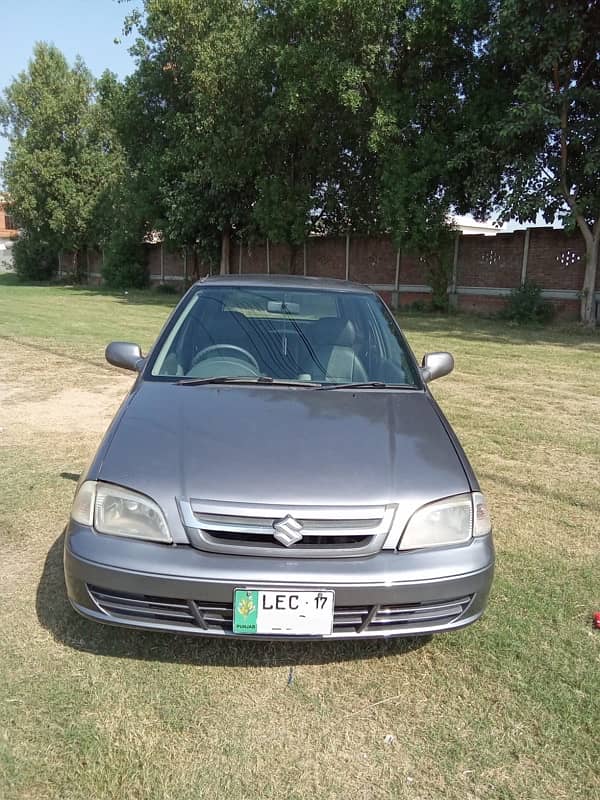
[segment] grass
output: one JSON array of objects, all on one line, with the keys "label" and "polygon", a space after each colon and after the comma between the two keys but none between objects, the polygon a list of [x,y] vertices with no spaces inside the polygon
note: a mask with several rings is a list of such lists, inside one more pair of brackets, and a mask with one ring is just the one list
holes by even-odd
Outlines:
[{"label": "grass", "polygon": [[455,374],[433,385],[435,394],[461,438],[492,504],[498,555],[497,577],[486,618],[472,628],[426,642],[282,644],[227,642],[126,632],[88,623],[71,613],[63,592],[61,537],[75,482],[131,379],[103,363],[103,346],[114,337],[149,345],[176,298],[145,293],[112,294],[94,290],[15,285],[9,277],[0,279],[0,699],[0,796],[3,800],[101,798],[196,800],[200,798],[328,798],[499,799],[600,797],[598,766],[600,631],[591,630],[591,613],[600,607],[599,498],[600,430],[600,338],[571,326],[531,329],[510,328],[495,321],[463,317],[408,316],[401,321],[415,352],[450,348],[458,361]]}]

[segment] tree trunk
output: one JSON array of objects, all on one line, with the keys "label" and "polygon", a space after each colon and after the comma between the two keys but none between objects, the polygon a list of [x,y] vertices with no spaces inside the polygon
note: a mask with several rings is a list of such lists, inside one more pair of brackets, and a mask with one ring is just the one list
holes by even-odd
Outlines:
[{"label": "tree trunk", "polygon": [[583,286],[581,297],[581,309],[580,314],[582,322],[590,326],[594,326],[596,322],[595,309],[595,293],[597,269],[600,250],[600,225],[597,226],[591,241],[586,241],[586,262]]},{"label": "tree trunk", "polygon": [[595,290],[600,240],[600,218],[596,219],[593,227],[588,223],[577,202],[577,197],[571,191],[567,176],[568,168],[568,126],[569,114],[568,99],[566,93],[569,80],[565,80],[564,90],[560,83],[558,64],[554,64],[553,69],[555,93],[562,96],[560,111],[560,140],[561,150],[559,174],[562,192],[584,239],[586,248],[586,262],[583,286],[581,295],[580,316],[581,322],[590,326],[594,326],[596,322],[595,309]]},{"label": "tree trunk", "polygon": [[225,275],[230,274],[230,261],[231,239],[231,230],[229,226],[225,226],[222,232],[221,243],[221,251],[220,274]]},{"label": "tree trunk", "polygon": [[290,275],[296,275],[297,257],[298,246],[295,244],[289,244],[289,262],[288,271]]},{"label": "tree trunk", "polygon": [[193,268],[192,266],[193,273],[193,277],[194,281],[198,281],[200,277],[199,272],[199,262],[197,246],[194,244],[193,251]]},{"label": "tree trunk", "polygon": [[78,285],[81,281],[80,276],[80,259],[81,255],[80,251],[77,247],[73,252],[73,256],[72,263],[73,267],[71,280]]}]

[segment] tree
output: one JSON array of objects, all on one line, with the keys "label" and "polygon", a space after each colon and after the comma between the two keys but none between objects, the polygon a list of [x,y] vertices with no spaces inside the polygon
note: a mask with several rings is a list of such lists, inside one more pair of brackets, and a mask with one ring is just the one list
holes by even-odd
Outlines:
[{"label": "tree", "polygon": [[146,3],[147,18],[138,25],[142,37],[135,46],[139,67],[128,85],[132,92],[132,115],[139,123],[125,126],[130,131],[147,130],[144,146],[126,146],[134,161],[142,156],[155,168],[156,222],[172,244],[211,247],[221,239],[221,269],[227,271],[227,246],[231,232],[248,237],[264,236],[291,246],[290,270],[294,269],[294,251],[310,233],[374,229],[379,225],[373,178],[376,158],[367,145],[366,107],[360,109],[353,96],[362,80],[361,53],[368,53],[363,28],[368,22],[369,36],[381,48],[385,47],[370,0],[337,4],[307,0],[297,3],[282,0],[272,3],[237,0],[154,0]]},{"label": "tree", "polygon": [[76,252],[75,272],[78,272],[78,257],[80,250],[93,243],[95,218],[101,195],[120,178],[120,152],[110,130],[106,128],[101,111],[94,102],[95,84],[93,78],[79,58],[71,68],[58,48],[38,42],[28,67],[8,87],[0,104],[0,122],[9,141],[9,149],[3,168],[3,176],[11,202],[12,211],[29,240],[44,242],[57,252],[62,248]]},{"label": "tree", "polygon": [[300,243],[316,222],[322,232],[357,231],[390,233],[398,248],[420,254],[428,271],[435,274],[444,297],[453,232],[447,220],[471,175],[454,156],[465,125],[463,113],[488,9],[485,0],[451,3],[441,0],[280,0],[259,4],[264,21],[261,27],[273,70],[271,103],[267,107],[265,129],[270,132],[268,173],[261,177],[255,208],[262,229],[274,240]]},{"label": "tree", "polygon": [[589,0],[504,0],[497,4],[490,4],[492,11],[486,37],[481,42],[479,83],[472,95],[471,115],[475,125],[465,135],[464,146],[480,165],[474,176],[466,205],[479,210],[495,206],[500,209],[505,219],[514,217],[523,222],[533,222],[541,209],[548,224],[558,217],[567,228],[579,230],[585,243],[586,256],[585,273],[581,295],[581,321],[594,325],[594,295],[600,246],[600,60],[598,48],[600,32],[600,5]]},{"label": "tree", "polygon": [[137,59],[136,73],[126,81],[127,115],[122,127],[129,165],[136,176],[139,189],[148,200],[152,225],[161,232],[172,246],[187,246],[216,263],[221,246],[221,270],[228,271],[227,252],[232,231],[249,232],[256,177],[264,167],[259,148],[260,134],[257,125],[263,100],[269,94],[260,72],[262,63],[255,37],[255,17],[252,5],[242,0],[146,0],[146,18],[133,20],[141,35],[133,49]]},{"label": "tree", "polygon": [[388,30],[383,58],[372,74],[366,93],[378,100],[370,123],[369,145],[377,157],[376,181],[384,228],[390,233],[398,249],[420,257],[433,290],[433,305],[441,309],[446,307],[452,248],[455,235],[450,220],[452,211],[472,179],[472,164],[464,161],[460,144],[466,128],[471,122],[464,113],[469,103],[482,28],[487,19],[487,2],[483,0],[449,3],[445,0],[409,0],[404,3],[396,3],[394,19]]},{"label": "tree", "polygon": [[265,172],[259,176],[254,216],[260,229],[273,241],[287,243],[291,251],[290,267],[293,272],[295,250],[311,233],[362,232],[381,230],[381,217],[376,191],[375,171],[376,156],[368,147],[369,120],[374,108],[374,99],[365,92],[369,78],[381,59],[387,44],[386,36],[395,4],[360,0],[346,0],[337,3],[309,0],[277,0],[269,3],[258,3],[259,31],[270,74],[271,94],[263,112],[264,148],[267,155]]},{"label": "tree", "polygon": [[[109,184],[100,195],[93,228],[96,243],[103,248],[102,276],[107,285],[119,289],[131,287],[140,288],[148,283],[147,261],[144,240],[151,231],[155,204],[154,175],[147,175],[148,159],[145,154],[145,141],[140,132],[144,125],[132,114],[127,88],[116,80],[115,75],[105,72],[97,83],[96,107],[106,129],[113,132],[121,160],[119,180]],[[129,153],[135,153],[135,164],[130,157]]]},{"label": "tree", "polygon": [[135,13],[131,22],[141,33],[134,48],[138,63],[136,73],[125,83],[126,113],[120,129],[128,157],[128,170],[145,199],[138,206],[151,208],[152,223],[173,246],[187,245],[215,255],[221,242],[221,271],[227,271],[229,235],[261,236],[290,246],[290,271],[294,271],[296,249],[312,233],[391,232],[399,247],[426,250],[430,261],[448,237],[447,217],[456,189],[450,180],[449,165],[459,126],[465,73],[471,66],[477,32],[468,25],[482,15],[484,0],[448,4],[438,0],[191,0],[145,0],[146,18]]}]

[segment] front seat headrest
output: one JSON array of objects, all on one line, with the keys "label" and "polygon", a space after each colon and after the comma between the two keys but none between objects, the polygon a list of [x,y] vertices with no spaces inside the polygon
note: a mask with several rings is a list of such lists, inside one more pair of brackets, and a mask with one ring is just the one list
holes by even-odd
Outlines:
[{"label": "front seat headrest", "polygon": [[317,346],[324,345],[343,347],[352,347],[356,339],[356,332],[352,321],[333,317],[327,317],[319,320],[313,325],[313,344]]}]

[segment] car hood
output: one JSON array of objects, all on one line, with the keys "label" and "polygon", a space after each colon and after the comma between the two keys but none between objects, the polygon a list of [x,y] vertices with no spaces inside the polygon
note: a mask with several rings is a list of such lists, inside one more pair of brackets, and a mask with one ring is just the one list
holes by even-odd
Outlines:
[{"label": "car hood", "polygon": [[172,508],[176,497],[287,505],[380,505],[410,498],[417,504],[470,490],[466,474],[430,397],[422,391],[349,390],[319,391],[303,388],[201,385],[183,386],[159,382],[140,382],[126,405],[105,449],[97,477],[138,490]]}]

